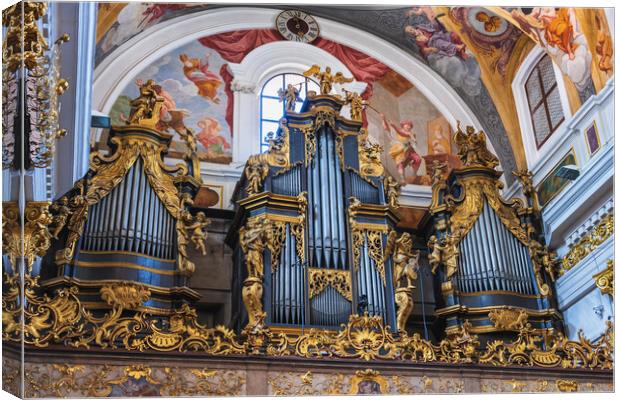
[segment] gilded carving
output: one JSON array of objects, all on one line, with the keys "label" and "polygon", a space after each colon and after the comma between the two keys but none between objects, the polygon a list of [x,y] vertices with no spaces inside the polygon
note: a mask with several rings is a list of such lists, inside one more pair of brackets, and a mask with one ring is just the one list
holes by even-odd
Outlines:
[{"label": "gilded carving", "polygon": [[36,257],[44,256],[51,243],[52,236],[49,229],[53,219],[49,212],[50,202],[30,202],[26,203],[24,215],[24,225],[22,230],[19,211],[17,202],[3,202],[2,228],[3,245],[2,243],[3,254],[8,255],[10,264],[13,271],[17,270],[17,258],[22,256],[25,260],[27,272],[30,272]]},{"label": "gilded carving", "polygon": [[41,19],[47,12],[47,4],[40,2],[26,2],[16,4],[3,11],[2,25],[8,28],[3,45],[3,61],[10,72],[15,72],[23,64],[29,69],[35,68],[43,55],[48,46],[47,42],[41,33],[37,21]]},{"label": "gilded carving", "polygon": [[343,89],[345,93],[345,100],[350,106],[350,116],[352,120],[360,122],[362,121],[362,113],[366,105],[368,105],[368,102],[362,99],[362,98],[358,93],[354,92],[350,92]]},{"label": "gilded carving", "polygon": [[207,254],[206,249],[206,241],[208,236],[207,229],[211,222],[211,220],[207,218],[203,212],[198,212],[196,216],[191,224],[186,226],[185,229],[191,231],[191,240],[197,250],[204,256]]},{"label": "gilded carving", "polygon": [[245,259],[247,272],[247,277],[244,283],[242,291],[242,296],[248,315],[248,323],[244,329],[247,332],[256,332],[261,331],[264,327],[264,321],[266,314],[263,310],[262,300],[264,271],[263,252],[269,246],[273,246],[275,236],[273,231],[274,227],[269,219],[256,219],[249,220],[239,233],[239,239],[241,247],[245,255]]},{"label": "gilded carving", "polygon": [[473,166],[479,166],[493,169],[499,165],[499,159],[489,151],[486,146],[486,136],[483,131],[475,132],[474,126],[466,126],[466,133],[461,130],[460,122],[457,121],[457,130],[454,136],[454,140],[458,149],[458,154],[464,166],[468,167]]},{"label": "gilded carving", "polygon": [[596,286],[600,289],[602,294],[609,294],[613,299],[614,295],[614,260],[608,260],[606,269],[594,275],[595,282]]},{"label": "gilded carving", "polygon": [[[57,290],[53,297],[37,295],[38,278],[25,275],[24,325],[20,324],[21,312],[19,276],[15,274],[4,278],[7,289],[3,293],[3,341],[21,342],[23,334],[24,344],[45,347],[53,343],[72,347],[120,347],[126,350],[185,351],[201,352],[212,355],[245,354],[258,352],[251,334],[245,342],[232,331],[224,327],[207,328],[197,322],[196,311],[186,305],[170,317],[169,324],[164,324],[160,319],[139,311],[131,316],[125,316],[125,307],[137,308],[148,296],[148,292],[138,286],[111,286],[102,289],[102,298],[112,307],[111,311],[100,317],[95,317],[84,308],[77,297],[76,287]],[[256,336],[264,343],[266,355],[293,355],[306,358],[321,358],[326,357],[363,359],[410,360],[419,362],[478,363],[504,366],[513,364],[545,367],[613,369],[613,326],[609,321],[606,333],[598,342],[592,343],[580,335],[579,341],[570,341],[559,333],[544,337],[537,334],[529,324],[519,330],[517,339],[513,342],[497,340],[487,343],[485,350],[476,350],[479,345],[476,335],[470,335],[467,323],[437,345],[420,338],[419,334],[393,336],[389,327],[384,325],[381,316],[353,315],[337,334],[313,329],[300,335],[274,334],[267,331]]]},{"label": "gilded carving", "polygon": [[313,159],[316,152],[317,146],[316,136],[314,126],[310,126],[312,127],[301,129],[304,135],[305,141],[305,148],[304,146],[305,154],[305,166],[308,166]]},{"label": "gilded carving", "polygon": [[459,254],[458,241],[460,240],[458,236],[454,234],[447,234],[447,235],[439,239],[434,235],[431,235],[429,239],[428,246],[430,250],[429,256],[429,263],[432,269],[432,273],[435,274],[438,267],[443,263],[445,266],[446,281],[450,279],[455,275],[458,270],[458,262]]},{"label": "gilded carving", "polygon": [[434,160],[431,166],[432,170],[431,177],[433,186],[439,185],[445,181],[445,174],[446,168],[449,164],[446,162],[441,162],[438,160]]},{"label": "gilded carving", "polygon": [[158,95],[157,91],[155,89],[155,81],[150,79],[145,82],[138,81],[139,95],[137,98],[131,100],[130,103],[131,108],[129,116],[126,122],[127,124],[140,125],[154,129],[159,121],[161,108],[164,102],[164,98]]},{"label": "gilded carving", "polygon": [[566,255],[562,258],[562,274],[574,267],[580,261],[592,252],[612,235],[614,231],[614,214],[609,214],[602,219],[596,227],[595,227],[584,237],[576,244],[572,246]]},{"label": "gilded carving", "polygon": [[557,380],[556,383],[557,388],[562,392],[576,392],[578,389],[578,384],[576,381],[572,380]]},{"label": "gilded carving", "polygon": [[548,276],[549,276],[553,282],[555,279],[557,268],[559,263],[555,260],[555,253],[549,251],[548,247],[542,245],[537,241],[532,239],[529,243],[528,248],[533,265],[537,284],[540,294],[544,296],[549,296],[551,292],[550,287],[544,281],[542,270],[546,271]]},{"label": "gilded carving", "polygon": [[344,270],[313,268],[308,268],[308,282],[309,298],[312,298],[317,295],[330,286],[336,290],[341,295],[349,301],[352,301],[351,280],[351,275],[350,271]]},{"label": "gilded carving", "polygon": [[384,172],[384,168],[381,162],[381,155],[383,151],[383,147],[380,145],[375,143],[371,143],[367,140],[368,132],[366,128],[361,128],[359,132],[360,132],[358,139],[358,154],[360,167],[359,169],[360,175],[365,177],[370,176],[381,176]]},{"label": "gilded carving", "polygon": [[247,184],[245,190],[248,195],[252,195],[261,192],[264,180],[267,176],[269,172],[269,168],[268,164],[261,162],[260,158],[256,156],[251,156],[248,160],[244,172],[244,174],[247,180]]},{"label": "gilded carving", "polygon": [[384,179],[384,183],[385,195],[388,206],[395,209],[399,208],[399,202],[398,200],[400,192],[400,184],[392,177],[388,175]]},{"label": "gilded carving", "polygon": [[526,168],[520,170],[514,171],[513,174],[519,181],[521,185],[525,197],[529,198],[534,211],[538,210],[539,205],[537,192],[533,184],[532,176],[533,178],[533,173]]},{"label": "gilded carving", "polygon": [[493,323],[494,327],[500,330],[517,331],[521,330],[527,322],[528,317],[527,312],[523,309],[517,309],[510,307],[506,307],[508,308],[496,309],[491,310],[488,315],[491,322]]},{"label": "gilded carving", "polygon": [[187,396],[237,396],[245,394],[245,372],[230,370],[150,366],[142,364],[135,364],[126,366],[86,364],[26,364],[26,397],[115,397],[160,396],[168,397]]}]

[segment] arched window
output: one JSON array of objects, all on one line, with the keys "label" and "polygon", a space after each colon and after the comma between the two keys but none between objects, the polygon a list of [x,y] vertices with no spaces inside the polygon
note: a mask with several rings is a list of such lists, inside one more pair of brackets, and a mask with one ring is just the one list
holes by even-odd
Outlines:
[{"label": "arched window", "polygon": [[319,85],[313,80],[302,75],[294,73],[285,73],[276,75],[267,81],[262,88],[260,98],[260,124],[261,152],[267,151],[269,145],[267,135],[271,132],[276,132],[278,128],[278,121],[284,116],[285,104],[279,97],[279,90],[285,90],[288,84],[292,84],[298,87],[300,91],[299,95],[300,99],[296,102],[295,111],[299,111],[308,91],[314,91],[319,93]]},{"label": "arched window", "polygon": [[564,120],[564,115],[558,86],[551,58],[547,55],[544,55],[533,69],[525,83],[525,90],[537,148],[540,148],[544,143],[560,125]]}]

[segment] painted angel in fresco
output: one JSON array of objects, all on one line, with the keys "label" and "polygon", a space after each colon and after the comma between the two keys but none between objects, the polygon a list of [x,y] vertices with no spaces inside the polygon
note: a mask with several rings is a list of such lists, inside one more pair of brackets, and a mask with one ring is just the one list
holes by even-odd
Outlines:
[{"label": "painted angel in fresco", "polygon": [[201,129],[196,135],[196,139],[204,146],[208,153],[213,153],[213,155],[222,155],[226,150],[231,148],[230,144],[224,137],[220,135],[221,127],[220,123],[214,118],[209,117],[205,117],[197,122],[197,126]]},{"label": "painted angel in fresco", "polygon": [[217,94],[218,89],[222,83],[221,77],[209,70],[209,64],[208,60],[210,55],[207,53],[203,60],[196,58],[191,58],[186,54],[181,54],[179,57],[183,65],[183,72],[187,79],[194,83],[198,90],[199,96],[210,100],[219,105],[220,100]]},{"label": "painted angel in fresco", "polygon": [[409,120],[402,120],[398,126],[388,120],[382,112],[380,115],[382,119],[383,127],[386,132],[393,142],[390,147],[389,151],[389,155],[397,165],[398,171],[404,181],[405,175],[405,170],[409,165],[413,170],[414,176],[417,176],[417,172],[421,165],[422,159],[416,148],[416,134],[412,131],[413,123]]},{"label": "painted angel in fresco", "polygon": [[[558,48],[568,55],[570,60],[574,60],[577,46],[574,42],[574,21],[569,8],[538,7],[534,7],[530,13],[526,15],[522,10],[518,9],[512,10],[511,14],[516,21],[520,24],[522,29],[526,31],[537,35],[541,43],[546,43],[551,46]],[[544,34],[544,41],[543,39],[542,34]]]},{"label": "painted angel in fresco", "polygon": [[413,38],[418,46],[423,56],[426,57],[431,54],[448,57],[457,56],[463,59],[467,59],[466,47],[456,33],[452,32],[447,32],[437,20],[437,16],[432,8],[427,6],[421,7],[413,7],[407,14],[408,17],[425,15],[427,22],[421,23],[413,23],[405,27],[405,32]]}]

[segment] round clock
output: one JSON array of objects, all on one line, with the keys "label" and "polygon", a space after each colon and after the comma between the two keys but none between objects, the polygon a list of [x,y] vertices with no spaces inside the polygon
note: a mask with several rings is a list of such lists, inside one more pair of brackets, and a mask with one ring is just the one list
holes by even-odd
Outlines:
[{"label": "round clock", "polygon": [[282,36],[288,40],[306,43],[310,43],[316,39],[319,35],[319,28],[318,24],[314,18],[308,14],[297,10],[285,10],[276,17],[276,25],[277,29]]}]

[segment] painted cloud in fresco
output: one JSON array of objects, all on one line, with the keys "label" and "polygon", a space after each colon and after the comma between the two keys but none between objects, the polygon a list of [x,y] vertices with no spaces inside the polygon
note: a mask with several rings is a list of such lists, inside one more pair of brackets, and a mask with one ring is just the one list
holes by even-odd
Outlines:
[{"label": "painted cloud in fresco", "polygon": [[[231,130],[225,118],[227,102],[227,96],[221,84],[222,80],[217,72],[225,62],[217,52],[202,45],[197,40],[169,52],[137,74],[132,82],[124,88],[110,111],[110,116],[114,125],[123,124],[129,113],[129,100],[138,96],[138,89],[134,81],[152,79],[164,90],[160,94],[168,98],[167,104],[172,116],[182,116],[184,124],[193,131],[197,141],[199,158],[204,161],[223,164],[228,164],[232,161]],[[175,134],[169,155],[173,157],[181,157],[186,145],[177,134]],[[170,118],[170,115],[163,115],[162,119]]]}]

